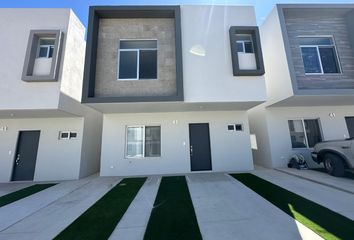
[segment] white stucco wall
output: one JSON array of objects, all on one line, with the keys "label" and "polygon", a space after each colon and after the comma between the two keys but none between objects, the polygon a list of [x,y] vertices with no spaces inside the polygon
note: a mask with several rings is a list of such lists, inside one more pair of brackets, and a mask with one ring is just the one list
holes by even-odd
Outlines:
[{"label": "white stucco wall", "polygon": [[[105,114],[103,124],[101,164],[101,176],[117,175],[121,176],[136,175],[161,174],[169,174],[190,173],[189,136],[189,123],[209,123],[212,161],[212,165],[213,171],[244,171],[253,169],[249,132],[248,120],[246,112],[183,112],[179,113],[162,113],[140,114]],[[125,141],[126,125],[161,125],[161,157],[157,158],[131,159],[125,159]],[[227,131],[227,124],[232,123],[242,123],[244,126],[244,132],[235,132]],[[172,123],[177,120],[177,124]]]},{"label": "white stucco wall", "polygon": [[101,147],[102,139],[102,123],[103,121],[102,114],[95,111],[87,109],[85,112],[83,132],[82,147],[81,155],[80,174],[80,178],[99,172],[100,168]]},{"label": "white stucco wall", "polygon": [[[309,119],[319,118],[323,136],[323,140],[343,139],[344,136],[349,137],[348,131],[344,117],[349,116],[354,116],[354,106],[323,106],[319,107],[303,107],[271,108],[267,108],[264,113],[266,117],[266,121],[268,128],[268,135],[271,153],[272,167],[286,167],[290,156],[296,153],[300,153],[304,155],[311,166],[319,166],[311,160],[311,149],[292,149],[288,124],[288,120],[303,118],[311,118]],[[267,158],[262,159],[260,153],[259,155],[255,154],[255,162],[265,163],[262,165],[268,165]],[[253,117],[250,117],[250,125],[256,125],[261,126],[259,122],[254,121]],[[258,145],[262,144],[266,148],[267,141],[258,141]],[[335,114],[335,118],[331,118],[328,114],[333,113]],[[256,134],[260,134],[259,130]]]},{"label": "white stucco wall", "polygon": [[59,97],[60,82],[61,74],[59,74],[59,82],[43,82],[39,83],[33,82],[25,82],[21,80],[22,73],[26,52],[30,30],[38,30],[42,29],[49,30],[62,30],[65,35],[68,24],[70,9],[6,9],[4,8],[0,10],[0,19],[7,19],[0,22],[1,41],[0,48],[1,55],[0,64],[0,87],[1,91],[0,98],[0,109],[48,109],[57,108]]},{"label": "white stucco wall", "polygon": [[284,99],[289,97],[293,95],[293,89],[289,70],[281,28],[277,8],[275,7],[260,27],[260,32],[262,47],[264,61],[265,71],[265,78],[267,94],[267,105],[273,104],[273,103]]},{"label": "white stucco wall", "polygon": [[[49,118],[45,119],[37,118],[33,119],[0,119],[0,128],[4,126],[8,127],[7,131],[0,131],[0,182],[8,182],[11,177],[17,142],[19,131],[24,130],[41,130],[36,164],[34,181],[59,180],[77,179],[79,175],[82,136],[83,128],[83,118]],[[78,138],[74,140],[58,140],[59,131],[66,131],[65,130],[78,131]]]},{"label": "white stucco wall", "polygon": [[86,45],[85,38],[85,28],[72,10],[70,10],[65,46],[63,57],[63,64],[60,89],[61,93],[66,95],[78,101],[81,101],[82,92],[83,74],[84,69],[85,49]]},{"label": "white stucco wall", "polygon": [[[186,102],[235,102],[262,101],[266,100],[265,82],[263,76],[243,77],[239,76],[237,77],[233,76],[229,32],[230,26],[256,26],[255,12],[253,7],[234,6],[198,6],[182,5],[181,10],[183,65],[184,89],[184,97]],[[189,52],[193,47],[198,49],[197,45],[204,49],[205,56],[199,56]]]}]

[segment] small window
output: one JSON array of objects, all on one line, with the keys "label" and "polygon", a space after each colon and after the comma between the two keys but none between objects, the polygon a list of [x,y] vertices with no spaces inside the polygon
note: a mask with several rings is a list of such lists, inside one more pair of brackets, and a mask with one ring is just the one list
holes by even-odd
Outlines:
[{"label": "small window", "polygon": [[252,26],[231,26],[229,30],[231,50],[231,55],[233,74],[235,76],[260,76],[264,74],[264,67],[262,54],[260,37],[258,27]]},{"label": "small window", "polygon": [[126,157],[131,158],[156,157],[161,157],[161,126],[127,126],[126,149]]},{"label": "small window", "polygon": [[338,57],[336,52],[336,48],[332,37],[299,37],[299,41],[303,62],[306,75],[307,74],[333,74],[340,73],[340,69]]},{"label": "small window", "polygon": [[77,132],[65,131],[60,131],[59,134],[59,140],[77,139],[75,138],[77,138]]},{"label": "small window", "polygon": [[235,124],[235,130],[238,131],[243,131],[243,125],[241,124]]},{"label": "small window", "polygon": [[228,130],[231,131],[235,131],[235,125],[233,124],[229,124],[228,126]]},{"label": "small window", "polygon": [[314,147],[317,143],[322,141],[322,137],[319,120],[317,119],[302,119],[300,120],[289,120],[288,122],[291,140],[292,144],[292,148],[310,148]]},{"label": "small window", "polygon": [[62,131],[60,132],[59,133],[59,138],[60,140],[64,140],[69,139],[70,135],[70,132],[66,131]]},{"label": "small window", "polygon": [[129,80],[152,79],[157,79],[157,40],[121,40],[119,44],[118,71],[118,80]]},{"label": "small window", "polygon": [[77,137],[77,132],[70,132],[70,139],[76,139]]},{"label": "small window", "polygon": [[40,38],[39,41],[39,48],[37,56],[37,58],[52,58],[54,49],[55,41],[55,39],[51,38]]},{"label": "small window", "polygon": [[237,45],[237,52],[240,53],[254,53],[253,43],[252,36],[253,35],[247,34],[236,34],[236,38],[239,39],[236,41]]}]

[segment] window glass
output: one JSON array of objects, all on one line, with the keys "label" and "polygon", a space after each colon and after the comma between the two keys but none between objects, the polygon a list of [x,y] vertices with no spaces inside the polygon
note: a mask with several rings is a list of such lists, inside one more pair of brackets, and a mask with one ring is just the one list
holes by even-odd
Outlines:
[{"label": "window glass", "polygon": [[119,64],[119,79],[136,79],[138,78],[137,71],[138,51],[120,51]]},{"label": "window glass", "polygon": [[239,42],[235,43],[237,44],[237,52],[244,52],[244,46],[243,42]]},{"label": "window glass", "polygon": [[148,157],[159,157],[161,154],[161,131],[160,126],[149,126],[145,127],[145,156]]},{"label": "window glass", "polygon": [[322,141],[322,137],[320,129],[319,122],[317,119],[314,119],[310,120],[304,120],[308,144],[308,147],[314,147],[316,143],[320,142]]},{"label": "window glass", "polygon": [[51,58],[52,58],[54,49],[54,46],[50,46],[49,51],[48,57]]},{"label": "window glass", "polygon": [[321,47],[320,49],[319,47],[320,56],[324,73],[338,73],[339,71],[337,63],[336,55],[334,47]]},{"label": "window glass", "polygon": [[54,45],[55,41],[55,39],[40,39],[40,45]]},{"label": "window glass", "polygon": [[128,127],[127,130],[127,157],[143,157],[144,155],[144,148],[143,150],[144,144],[144,127]]},{"label": "window glass", "polygon": [[39,52],[39,53],[38,57],[43,58],[43,57],[46,58],[48,54],[48,48],[46,47],[40,47]]},{"label": "window glass", "polygon": [[119,54],[118,79],[129,79],[133,80],[144,79],[157,79],[157,40],[121,40],[120,45]]},{"label": "window glass", "polygon": [[245,47],[245,53],[253,53],[254,51],[253,50],[253,46],[252,42],[246,42],[244,43]]},{"label": "window glass", "polygon": [[315,47],[302,47],[301,49],[303,61],[304,63],[305,73],[320,73],[322,72],[320,63],[318,55],[317,48]]},{"label": "window glass", "polygon": [[142,49],[151,48],[156,49],[157,47],[157,41],[155,40],[121,40],[120,43],[120,49]]},{"label": "window glass", "polygon": [[299,40],[299,44],[302,45],[333,45],[333,41],[331,37],[300,37]]},{"label": "window glass", "polygon": [[302,120],[289,120],[288,122],[290,133],[291,140],[292,144],[292,148],[305,148],[307,147],[305,135],[304,131],[303,126]]},{"label": "window glass", "polygon": [[139,72],[139,78],[142,79],[156,79],[157,77],[157,51],[155,50],[140,50]]}]

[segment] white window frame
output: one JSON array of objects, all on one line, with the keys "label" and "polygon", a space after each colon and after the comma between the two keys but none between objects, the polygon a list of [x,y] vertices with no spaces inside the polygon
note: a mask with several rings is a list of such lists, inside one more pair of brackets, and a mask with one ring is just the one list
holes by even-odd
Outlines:
[{"label": "white window frame", "polygon": [[[157,53],[158,51],[158,43],[157,39],[120,39],[118,43],[118,50],[117,69],[117,80],[120,81],[131,81],[140,80],[139,75],[140,69],[139,65],[140,61],[140,50],[156,50]],[[120,56],[120,52],[124,52],[122,51],[136,51],[137,53],[137,75],[136,73],[137,78],[128,78],[130,79],[125,78],[123,79],[119,78],[119,74]],[[120,42],[123,41],[156,41],[156,48],[140,48],[124,49],[120,49]],[[145,80],[154,80],[158,78],[158,72],[157,70],[156,77],[157,78],[151,79],[142,79]],[[157,67],[158,65],[158,57],[157,59]]]},{"label": "white window frame", "polygon": [[[341,63],[340,65],[339,57],[336,46],[334,37],[331,35],[320,35],[318,36],[298,36],[298,38],[329,38],[332,40],[332,44],[330,45],[300,45],[300,50],[301,56],[303,63],[304,67],[305,75],[338,75],[342,74]],[[322,62],[319,49],[321,47],[331,47],[334,49],[336,60],[338,67],[338,73],[324,73]],[[302,48],[316,48],[317,53],[317,57],[319,61],[321,73],[306,73],[305,66],[303,58]]]},{"label": "white window frame", "polygon": [[[242,52],[237,52],[240,53],[249,54],[253,54],[255,53],[253,40],[252,39],[252,35],[250,34],[236,34],[239,35],[245,35],[250,36],[251,40],[237,40],[236,42],[236,46],[239,43],[243,44],[242,45]],[[246,53],[245,48],[245,43],[251,43],[252,45],[252,53]]]},{"label": "white window frame", "polygon": [[[160,133],[160,156],[150,157],[151,156],[146,157],[145,154],[145,128],[148,127],[160,127],[160,131],[161,129],[161,125],[155,124],[149,125],[128,125],[126,126],[125,143],[125,158],[130,159],[136,159],[155,158],[161,158],[162,153],[161,145],[162,141],[162,137]],[[143,152],[141,157],[139,156],[128,156],[128,128],[139,128],[137,127],[142,127],[143,129]]]},{"label": "white window frame", "polygon": [[[40,40],[54,40],[55,43],[55,39],[53,38],[39,38],[38,43],[37,59],[38,58],[51,58],[53,57],[49,57],[50,50],[52,47],[54,52],[54,48],[55,44],[50,45],[50,44],[41,45],[40,42]],[[47,48],[47,55],[44,57],[40,57],[39,55],[41,47],[42,48]]]},{"label": "white window frame", "polygon": [[[296,148],[291,148],[295,150],[298,149],[313,149],[313,147],[309,147],[307,134],[306,131],[305,120],[317,120],[317,123],[318,121],[321,137],[321,139],[324,140],[323,135],[322,127],[320,118],[312,117],[308,117],[310,118],[289,118],[288,121],[301,121],[302,123],[303,131],[304,131],[306,147]],[[291,138],[291,134],[289,126],[288,125],[290,139],[291,147],[292,145]]]}]

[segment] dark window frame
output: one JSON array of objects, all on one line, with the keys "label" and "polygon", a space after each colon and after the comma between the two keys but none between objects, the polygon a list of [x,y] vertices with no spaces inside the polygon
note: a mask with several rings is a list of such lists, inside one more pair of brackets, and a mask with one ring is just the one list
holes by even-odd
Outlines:
[{"label": "dark window frame", "polygon": [[[233,76],[262,76],[265,72],[262,51],[259,30],[257,26],[231,26],[229,30],[231,50],[231,54],[233,71]],[[238,39],[237,34],[246,34],[252,36],[254,55],[255,54],[257,69],[253,70],[241,70],[239,67],[239,63],[237,51],[237,43]]]},{"label": "dark window frame", "polygon": [[[64,35],[60,30],[31,30],[29,36],[26,53],[22,75],[22,80],[28,82],[46,82],[57,81],[58,79],[59,72],[62,46]],[[50,74],[45,76],[39,76],[33,75],[34,63],[38,53],[39,46],[39,42],[41,38],[51,38],[55,39],[54,44]]]}]

